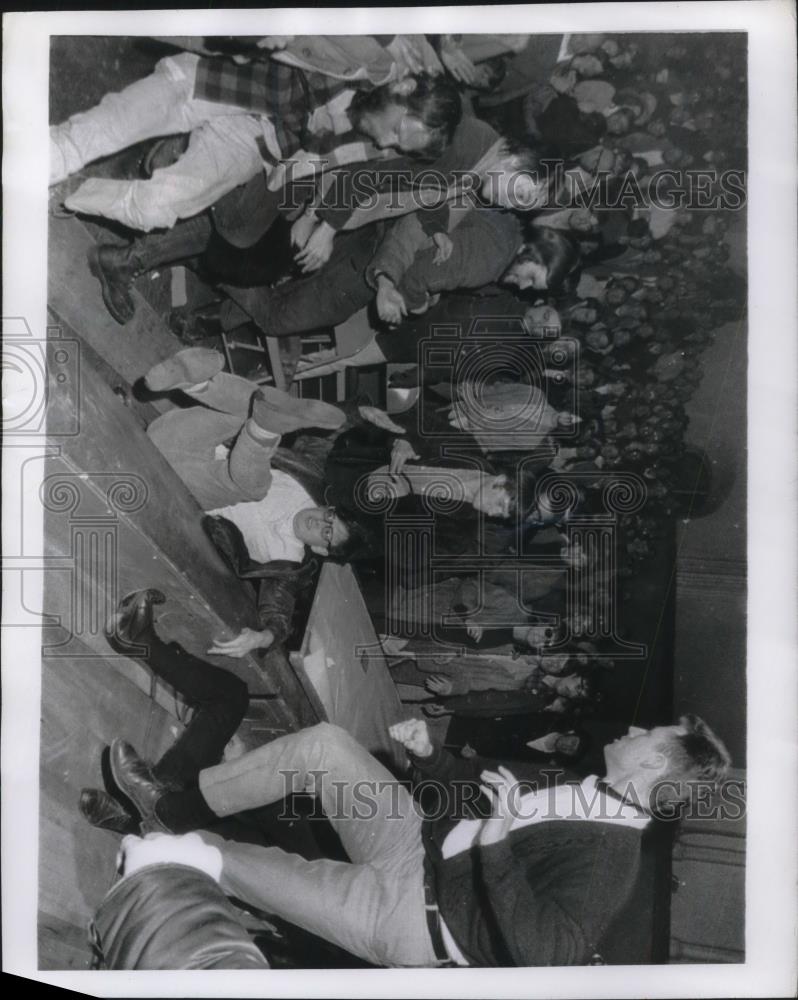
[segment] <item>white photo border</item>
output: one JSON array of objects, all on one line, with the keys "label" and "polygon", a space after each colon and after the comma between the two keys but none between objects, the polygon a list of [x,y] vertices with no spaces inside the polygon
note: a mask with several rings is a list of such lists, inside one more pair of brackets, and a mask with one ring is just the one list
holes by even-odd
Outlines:
[{"label": "white photo border", "polygon": [[[6,972],[88,994],[108,996],[168,996],[531,997],[746,997],[794,995],[797,970],[796,864],[798,776],[796,646],[796,370],[796,157],[795,6],[785,0],[753,2],[548,4],[481,7],[37,12],[4,15],[3,51],[4,317],[25,317],[36,336],[45,336],[47,255],[47,120],[50,35],[160,35],[378,33],[402,31],[410,21],[418,33],[487,31],[499,24],[520,32],[605,31],[744,31],[748,33],[749,123],[748,222],[749,239],[748,620],[748,818],[746,957],[745,964],[513,969],[189,973],[46,973],[37,970],[36,934],[38,869],[39,645],[37,630],[3,628],[2,810],[3,966]],[[21,509],[41,511],[37,499],[7,488],[3,522],[4,553],[14,553]],[[41,607],[41,594],[25,593],[31,607]],[[14,472],[4,449],[4,479]]]}]

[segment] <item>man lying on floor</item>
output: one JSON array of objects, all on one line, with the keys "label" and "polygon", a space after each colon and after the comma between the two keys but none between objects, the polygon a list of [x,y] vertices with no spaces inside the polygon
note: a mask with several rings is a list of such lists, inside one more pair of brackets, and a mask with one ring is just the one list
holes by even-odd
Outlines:
[{"label": "man lying on floor", "polygon": [[[683,716],[678,725],[631,731],[605,748],[606,777],[546,788],[521,796],[518,783],[506,768],[481,772],[477,759],[458,761],[433,747],[424,721],[413,719],[392,726],[390,735],[404,746],[428,787],[437,781],[438,798],[447,806],[426,819],[408,790],[344,730],[326,723],[284,736],[233,761],[201,770],[196,789],[176,793],[161,786],[130,745],[117,739],[110,750],[114,779],[142,813],[142,830],[182,833],[200,829],[202,840],[219,848],[222,858],[221,886],[226,893],[314,933],[372,964],[391,967],[448,965],[524,966],[585,964],[595,956],[612,921],[630,897],[640,863],[641,838],[655,810],[687,796],[692,780],[718,781],[731,763],[725,748],[701,719]],[[203,829],[222,816],[283,799],[288,793],[314,791],[346,851],[350,862],[304,859],[276,848],[229,842]],[[487,819],[464,818],[463,803],[477,798],[479,788],[493,803]]]},{"label": "man lying on floor", "polygon": [[153,420],[146,433],[206,512],[224,517],[239,529],[251,561],[262,565],[259,604],[262,630],[245,629],[239,637],[214,647],[213,653],[237,656],[283,641],[289,633],[294,604],[293,589],[308,548],[318,556],[343,555],[353,533],[350,526],[295,476],[271,466],[283,435],[308,427],[333,430],[343,425],[346,415],[338,408],[320,401],[295,399],[275,388],[261,388],[244,378],[222,372],[224,357],[218,351],[191,347],[154,366],[144,378],[151,392],[183,391],[201,406],[171,410]]}]

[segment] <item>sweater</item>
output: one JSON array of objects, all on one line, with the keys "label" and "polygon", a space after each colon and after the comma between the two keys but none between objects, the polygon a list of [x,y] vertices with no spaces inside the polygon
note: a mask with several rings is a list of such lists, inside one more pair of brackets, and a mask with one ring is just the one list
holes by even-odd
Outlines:
[{"label": "sweater", "polygon": [[[407,159],[401,166],[399,174],[390,179],[386,178],[384,169],[362,174],[360,179],[361,199],[336,208],[331,206],[319,212],[319,216],[336,230],[358,228],[373,221],[400,216],[419,209],[422,205],[418,195],[417,179],[424,181],[424,188],[440,192],[441,200],[445,199],[448,187],[461,180],[496,142],[499,136],[490,125],[473,117],[464,117],[454,131],[451,141],[442,154],[434,161],[422,158]],[[437,209],[424,210],[425,214],[432,212],[435,216],[435,226],[426,225],[427,232],[446,231],[448,214],[444,206],[440,205]],[[386,193],[374,194],[382,189]],[[408,192],[402,197],[399,192]]]},{"label": "sweater", "polygon": [[[423,833],[428,875],[443,919],[453,939],[471,966],[550,966],[587,964],[598,949],[612,922],[631,896],[639,871],[642,828],[608,822],[553,820],[512,830],[504,840],[486,847],[476,844],[468,850],[444,859],[443,844],[454,823],[451,818],[425,821]],[[410,757],[423,780],[435,780],[447,788],[449,802],[458,801],[452,781],[476,781],[485,763],[477,758],[459,760],[440,750],[427,758]]]},{"label": "sweater", "polygon": [[305,553],[305,545],[294,535],[293,520],[298,511],[315,506],[314,502],[299,482],[287,474],[275,469],[272,473],[272,481],[265,497],[261,500],[241,502],[208,512],[225,517],[239,528],[251,558],[262,563],[278,560],[301,562]]}]

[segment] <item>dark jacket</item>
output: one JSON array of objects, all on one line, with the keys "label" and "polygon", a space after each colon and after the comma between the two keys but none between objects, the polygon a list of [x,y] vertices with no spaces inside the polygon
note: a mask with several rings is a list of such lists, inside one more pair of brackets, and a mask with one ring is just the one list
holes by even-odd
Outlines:
[{"label": "dark jacket", "polygon": [[[263,629],[269,628],[274,633],[276,643],[283,643],[292,632],[298,598],[312,591],[318,576],[319,560],[309,555],[300,563],[278,559],[267,563],[256,563],[251,560],[241,531],[235,524],[221,516],[205,515],[202,520],[202,527],[226,563],[237,576],[251,581],[257,590],[257,604],[259,625]],[[324,491],[317,465],[311,458],[295,454],[285,448],[279,448],[272,458],[272,466],[292,476],[303,486],[317,505],[324,504]]]},{"label": "dark jacket", "polygon": [[144,867],[115,885],[102,901],[89,930],[91,941],[97,952],[103,968],[113,970],[245,969],[269,969],[269,963],[252,941],[233,908],[216,882],[199,869],[176,864],[157,864]]},{"label": "dark jacket", "polygon": [[[441,846],[457,818],[449,816],[425,822],[423,835],[427,858],[427,872],[443,919],[469,963],[478,966],[550,966],[586,964],[600,951],[607,931],[632,894],[640,868],[641,830],[604,822],[551,820],[512,831],[504,840],[486,847],[476,845],[468,851],[443,860]],[[440,750],[428,758],[410,757],[423,780],[440,782],[446,802],[463,802],[453,782],[474,782],[486,763],[478,758],[457,759]]]}]

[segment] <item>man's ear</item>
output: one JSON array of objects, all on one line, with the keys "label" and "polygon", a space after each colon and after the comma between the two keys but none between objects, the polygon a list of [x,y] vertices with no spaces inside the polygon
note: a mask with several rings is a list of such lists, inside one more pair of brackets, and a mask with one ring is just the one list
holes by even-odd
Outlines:
[{"label": "man's ear", "polygon": [[667,755],[661,752],[654,751],[640,764],[643,769],[661,772],[665,770],[668,765],[668,759]]},{"label": "man's ear", "polygon": [[329,546],[322,547],[313,545],[315,546],[310,546],[312,552],[317,555],[324,557],[327,557],[329,554]]},{"label": "man's ear", "polygon": [[412,93],[417,89],[417,81],[414,77],[408,76],[391,85],[391,93],[403,96],[407,96]]}]

